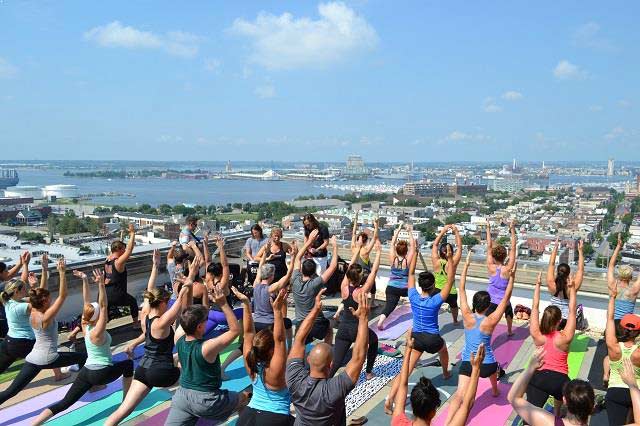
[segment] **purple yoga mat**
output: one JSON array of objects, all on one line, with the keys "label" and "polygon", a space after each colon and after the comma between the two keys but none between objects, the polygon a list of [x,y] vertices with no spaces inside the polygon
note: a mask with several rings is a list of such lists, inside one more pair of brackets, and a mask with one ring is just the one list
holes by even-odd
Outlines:
[{"label": "purple yoga mat", "polygon": [[[492,337],[491,344],[495,358],[502,368],[506,369],[515,356],[525,340],[529,335],[529,329],[526,327],[513,327],[514,336],[507,336],[507,326],[499,323],[494,330]],[[461,353],[458,352],[457,359],[461,359]]]},{"label": "purple yoga mat", "polygon": [[410,304],[406,304],[395,309],[384,322],[384,330],[379,330],[377,327],[377,317],[370,326],[370,329],[375,332],[379,339],[394,340],[398,338],[404,334],[412,323],[413,316]]},{"label": "purple yoga mat", "polygon": [[[48,406],[58,401],[63,399],[72,384],[67,384],[31,398],[19,403],[0,410],[0,426],[19,425],[31,425],[34,418],[42,412]],[[89,392],[84,395],[68,409],[52,418],[56,418],[64,414],[98,400],[117,391],[121,390],[122,380],[119,379],[107,385],[106,388],[96,392]],[[144,352],[144,346],[138,346],[134,353],[137,358],[142,356]],[[117,362],[125,359],[126,355],[123,353],[119,353],[113,356],[113,360]],[[134,360],[134,365],[138,363]]]}]

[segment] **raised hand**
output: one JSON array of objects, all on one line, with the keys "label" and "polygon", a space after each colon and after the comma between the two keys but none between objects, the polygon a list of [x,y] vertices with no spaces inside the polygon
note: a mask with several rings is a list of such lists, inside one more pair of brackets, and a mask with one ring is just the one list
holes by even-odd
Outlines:
[{"label": "raised hand", "polygon": [[511,276],[515,278],[516,273],[518,266],[518,262],[516,259],[516,263],[515,261],[513,268],[510,273]]},{"label": "raised hand", "polygon": [[[104,271],[100,269],[94,269],[92,272],[93,277],[93,281],[98,284],[104,284],[105,276]],[[86,273],[85,276],[86,278]]]},{"label": "raised hand", "polygon": [[322,309],[322,295],[326,292],[326,288],[322,288],[324,289],[321,289],[317,296],[315,298],[315,308]]},{"label": "raised hand", "polygon": [[620,376],[626,385],[631,388],[634,388],[638,386],[636,381],[635,368],[630,359],[625,357],[622,361],[622,367],[620,370]]},{"label": "raised hand", "polygon": [[133,223],[129,223],[128,227],[128,231],[130,235],[131,236],[135,236],[135,227]]},{"label": "raised hand", "polygon": [[161,259],[161,255],[159,249],[154,249],[152,258],[153,264],[155,267],[159,267]]},{"label": "raised hand", "polygon": [[515,232],[515,221],[513,220],[511,220],[509,224],[509,228],[510,232]]},{"label": "raised hand", "polygon": [[227,302],[226,297],[222,289],[221,290],[218,286],[214,286],[213,289],[213,293],[214,303],[216,303],[221,309]]},{"label": "raised hand", "polygon": [[541,368],[544,364],[544,358],[546,353],[544,349],[542,348],[538,348],[533,354],[530,360],[529,368],[536,369],[536,370]]},{"label": "raised hand", "polygon": [[471,358],[470,362],[472,366],[473,367],[480,368],[484,359],[486,350],[483,342],[478,347],[478,349],[476,353],[471,353]]},{"label": "raised hand", "polygon": [[83,280],[87,278],[87,274],[85,272],[78,270],[73,270],[72,272],[73,276],[77,277],[78,278]]},{"label": "raised hand", "polygon": [[29,272],[28,277],[28,282],[30,286],[30,287],[34,287],[38,282],[38,279],[34,272]]},{"label": "raised hand", "polygon": [[219,249],[223,248],[224,246],[224,238],[219,234],[217,234],[214,238],[216,245]]},{"label": "raised hand", "polygon": [[333,248],[337,248],[337,237],[335,235],[330,238],[330,242]]},{"label": "raised hand", "polygon": [[375,244],[374,242],[374,247],[377,252],[381,252],[382,250],[382,245],[379,239],[376,239]]},{"label": "raised hand", "polygon": [[580,239],[578,245],[578,249],[581,253],[582,252],[584,247],[584,243],[583,239]]},{"label": "raised hand", "polygon": [[315,229],[311,231],[309,235],[308,240],[309,241],[314,242],[317,237],[319,233],[319,230],[317,229]]},{"label": "raised hand", "polygon": [[369,300],[366,293],[359,291],[357,297],[358,308],[359,309],[355,310],[351,307],[349,308],[352,313],[356,318],[368,320],[369,316],[370,309]]},{"label": "raised hand", "polygon": [[41,265],[42,269],[48,269],[49,261],[48,255],[46,252],[42,254],[41,259]]},{"label": "raised hand", "polygon": [[23,264],[27,264],[29,263],[31,258],[31,253],[28,251],[24,251],[20,257],[22,261]]},{"label": "raised hand", "polygon": [[238,300],[242,303],[246,305],[250,305],[250,301],[248,297],[243,293],[239,291],[236,287],[232,286],[233,287],[230,287],[232,291]]},{"label": "raised hand", "polygon": [[283,287],[278,293],[276,298],[273,300],[271,300],[271,304],[274,312],[278,311],[279,313],[284,306],[285,306],[286,302],[287,294],[287,290]]},{"label": "raised hand", "polygon": [[617,236],[617,247],[618,249],[622,248],[622,237],[621,233],[618,233]]},{"label": "raised hand", "polygon": [[[471,250],[469,250],[465,259],[465,267],[469,267],[471,262],[471,257],[472,253]],[[449,250],[449,247],[448,248]]]},{"label": "raised hand", "polygon": [[[452,260],[453,256],[453,254],[451,246],[448,243],[446,246],[446,257],[448,261]],[[470,249],[469,252],[470,253],[471,253]]]},{"label": "raised hand", "polygon": [[541,275],[542,277],[542,273],[540,272],[538,272],[536,281],[535,285],[536,287],[540,287],[542,282]]},{"label": "raised hand", "polygon": [[575,275],[573,274],[571,274],[569,279],[567,283],[567,289],[571,291],[574,290],[575,290],[576,286],[575,285]]},{"label": "raised hand", "polygon": [[59,272],[60,273],[64,273],[66,270],[66,263],[64,257],[62,257],[58,259],[57,264],[57,269]]}]

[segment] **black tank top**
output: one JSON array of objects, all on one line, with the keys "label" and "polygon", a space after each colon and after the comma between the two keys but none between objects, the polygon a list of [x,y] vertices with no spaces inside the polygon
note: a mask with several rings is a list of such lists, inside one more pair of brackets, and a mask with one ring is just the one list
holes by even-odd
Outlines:
[{"label": "black tank top", "polygon": [[105,284],[108,289],[110,287],[124,293],[127,293],[127,272],[126,265],[122,272],[118,271],[115,264],[115,259],[107,260],[104,265],[105,279]]},{"label": "black tank top", "polygon": [[173,366],[174,331],[172,327],[170,327],[170,333],[165,339],[157,339],[152,336],[151,331],[153,321],[160,317],[155,317],[151,318],[147,317],[145,323],[146,323],[145,342],[145,351],[139,365],[146,368]]},{"label": "black tank top", "polygon": [[276,253],[269,253],[264,255],[270,256],[269,255],[273,254],[273,259],[267,262],[275,266],[274,282],[279,280],[286,275],[287,271],[286,258],[286,253],[280,245],[280,250]]},{"label": "black tank top", "polygon": [[349,294],[347,298],[343,299],[343,303],[344,309],[342,313],[342,322],[348,323],[350,324],[354,323],[358,323],[358,319],[354,316],[349,308],[354,308],[352,309],[357,310],[359,304],[354,300],[353,296],[353,292],[354,292],[356,288],[349,284]]}]

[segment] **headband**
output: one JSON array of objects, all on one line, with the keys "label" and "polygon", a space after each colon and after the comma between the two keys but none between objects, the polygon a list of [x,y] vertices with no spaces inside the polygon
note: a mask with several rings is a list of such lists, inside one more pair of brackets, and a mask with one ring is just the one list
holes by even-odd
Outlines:
[{"label": "headband", "polygon": [[98,303],[94,302],[92,302],[91,305],[93,306],[94,310],[94,312],[90,320],[92,322],[97,320],[100,314],[100,308]]}]

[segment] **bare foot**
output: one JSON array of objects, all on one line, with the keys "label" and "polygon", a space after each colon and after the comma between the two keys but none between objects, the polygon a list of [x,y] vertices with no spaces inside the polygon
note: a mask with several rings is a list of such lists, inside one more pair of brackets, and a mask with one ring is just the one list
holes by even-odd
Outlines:
[{"label": "bare foot", "polygon": [[371,373],[366,373],[366,380],[370,380],[376,376],[372,373],[374,372],[369,372]]},{"label": "bare foot", "polygon": [[392,415],[393,413],[393,405],[391,401],[392,400],[386,399],[384,405],[384,410],[387,415]]},{"label": "bare foot", "polygon": [[384,320],[384,319],[381,318],[378,322],[377,325],[378,330],[383,330],[384,328],[383,324]]},{"label": "bare foot", "polygon": [[61,373],[55,376],[54,379],[56,381],[62,381],[70,377],[71,375],[72,374],[68,372],[62,373],[61,371]]},{"label": "bare foot", "polygon": [[89,391],[91,393],[97,392],[106,388],[107,387],[106,383],[105,385],[96,385],[92,387]]},{"label": "bare foot", "polygon": [[498,388],[494,389],[496,390],[492,390],[493,397],[496,397],[500,395],[500,392]]},{"label": "bare foot", "polygon": [[453,324],[457,326],[457,324],[458,326],[460,322],[459,320],[455,320],[454,319]]},{"label": "bare foot", "polygon": [[443,373],[443,379],[447,380],[447,379],[451,378],[451,372],[449,371],[445,372],[447,373]]},{"label": "bare foot", "polygon": [[510,337],[514,335],[515,334],[512,330],[508,330],[507,336]]}]

